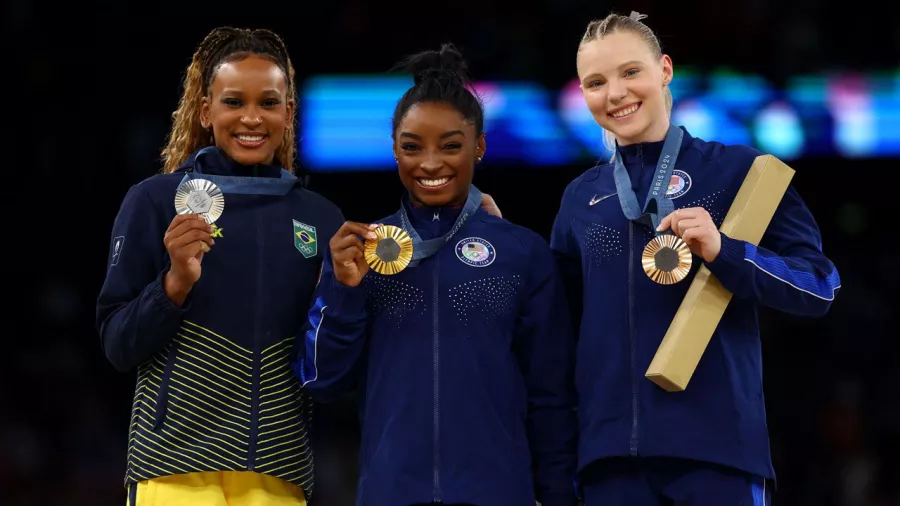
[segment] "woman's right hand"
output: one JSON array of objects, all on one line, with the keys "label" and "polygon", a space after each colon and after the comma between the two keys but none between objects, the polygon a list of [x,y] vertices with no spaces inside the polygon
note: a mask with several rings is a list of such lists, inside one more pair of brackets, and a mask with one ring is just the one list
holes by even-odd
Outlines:
[{"label": "woman's right hand", "polygon": [[170,258],[170,268],[165,277],[165,284],[164,289],[167,295],[176,305],[181,306],[193,286],[199,279],[201,275],[201,264],[203,257],[215,243],[211,235],[213,228],[199,215],[193,214],[176,215],[171,222],[164,236],[164,243]]},{"label": "woman's right hand", "polygon": [[378,238],[372,230],[378,226],[346,221],[328,243],[332,259],[332,265],[336,279],[343,284],[350,287],[357,287],[370,268],[364,258],[364,243],[361,237],[372,239]]}]

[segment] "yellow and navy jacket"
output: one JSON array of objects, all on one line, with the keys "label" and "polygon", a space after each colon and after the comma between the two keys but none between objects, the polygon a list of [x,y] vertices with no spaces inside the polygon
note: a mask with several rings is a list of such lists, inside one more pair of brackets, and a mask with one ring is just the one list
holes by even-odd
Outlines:
[{"label": "yellow and navy jacket", "polygon": [[[840,276],[831,261],[823,254],[820,233],[815,220],[794,188],[789,187],[758,246],[722,235],[721,252],[711,263],[695,257],[689,277],[678,283],[667,286],[655,283],[644,273],[640,255],[654,234],[649,227],[626,218],[618,197],[612,162],[591,168],[567,185],[551,236],[551,245],[560,263],[575,312],[575,325],[579,328],[577,379],[580,422],[579,469],[601,458],[615,456],[660,456],[685,458],[730,466],[764,478],[774,479],[766,420],[760,339],[757,315],[759,305],[810,318],[826,314],[840,287]],[[685,391],[668,393],[648,380],[644,375],[700,266],[705,265],[733,295]],[[676,208],[704,207],[720,227],[754,159],[763,153],[746,146],[730,146],[694,138],[685,129],[666,193]],[[618,149],[639,203],[644,203],[665,141],[622,146]]]},{"label": "yellow and navy jacket", "polygon": [[[305,336],[299,337],[295,370],[312,396],[325,403],[349,387],[359,386],[362,434],[357,505],[391,506],[438,502],[446,504],[515,505],[574,506],[575,498],[574,476],[577,438],[573,374],[574,344],[563,287],[547,242],[534,232],[491,215],[476,207],[474,214],[458,228],[459,208],[412,207],[406,202],[410,223],[424,241],[455,231],[441,250],[395,275],[382,275],[369,269],[360,286],[350,288],[337,280],[327,255]],[[401,226],[399,213],[378,222]]]},{"label": "yellow and navy jacket", "polygon": [[293,338],[306,319],[296,308],[310,305],[322,262],[323,247],[344,221],[337,207],[276,166],[239,166],[217,149],[206,149],[202,161],[202,174],[294,180],[283,195],[225,194],[224,212],[215,223],[215,244],[202,260],[202,274],[180,309],[165,296],[162,283],[170,261],[162,239],[175,214],[174,199],[177,187],[188,172],[194,172],[196,153],[176,173],[155,175],[129,188],[113,225],[107,275],[98,298],[96,319],[103,349],[113,366],[123,372],[137,368],[137,380],[129,432],[126,484],[162,476],[201,471],[247,470],[271,475],[301,486],[309,495],[313,487],[313,460],[309,435],[312,404],[289,367]]}]

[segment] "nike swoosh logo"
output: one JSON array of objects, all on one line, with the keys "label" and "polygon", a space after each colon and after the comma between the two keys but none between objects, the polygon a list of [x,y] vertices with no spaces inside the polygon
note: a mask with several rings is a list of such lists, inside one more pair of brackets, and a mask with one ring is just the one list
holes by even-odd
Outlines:
[{"label": "nike swoosh logo", "polygon": [[596,194],[593,196],[589,202],[589,206],[593,206],[598,203],[611,197],[616,195],[616,193],[611,193],[613,194],[606,195],[599,198],[597,198]]}]

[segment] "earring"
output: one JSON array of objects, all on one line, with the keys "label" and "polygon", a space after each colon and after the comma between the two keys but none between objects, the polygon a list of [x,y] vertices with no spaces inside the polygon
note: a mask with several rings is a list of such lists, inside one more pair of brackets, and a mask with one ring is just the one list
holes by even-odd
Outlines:
[{"label": "earring", "polygon": [[481,162],[483,157],[482,156],[478,156],[477,158],[476,156],[476,162]]}]

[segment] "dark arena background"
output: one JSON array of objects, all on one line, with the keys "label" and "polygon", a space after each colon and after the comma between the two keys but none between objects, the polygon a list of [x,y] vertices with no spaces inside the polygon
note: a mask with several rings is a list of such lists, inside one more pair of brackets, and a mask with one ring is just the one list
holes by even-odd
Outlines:
[{"label": "dark arena background", "polygon": [[[55,4],[25,0],[6,0],[0,10],[7,55],[22,68],[4,73],[4,117],[9,139],[26,139],[26,148],[9,143],[6,152],[23,158],[5,167],[32,189],[45,182],[40,206],[23,208],[21,191],[6,190],[15,207],[7,234],[7,296],[17,302],[6,323],[0,426],[0,505],[124,505],[123,472],[135,374],[117,373],[105,358],[94,325],[95,302],[106,268],[112,222],[127,188],[161,169],[159,157],[180,93],[182,75],[197,44],[211,28],[222,25],[271,28],[285,38],[297,72],[299,155],[312,187],[338,204],[350,220],[369,221],[394,211],[401,191],[391,153],[390,118],[394,104],[411,80],[386,72],[405,55],[452,41],[464,52],[486,106],[487,154],[474,177],[478,187],[494,196],[506,218],[548,236],[565,184],[607,154],[576,84],[575,50],[587,23],[612,11],[644,13],[674,62],[674,121],[706,140],[749,144],[780,157],[797,171],[793,181],[820,224],[825,251],[841,271],[842,289],[826,318],[812,320],[761,310],[768,419],[779,486],[773,500],[777,506],[900,506],[900,335],[898,331],[898,171],[900,161],[900,4],[829,3],[804,0],[667,1],[497,0],[430,2],[355,0],[297,2],[79,2]],[[318,480],[315,506],[343,506],[353,504],[358,430],[353,397],[317,410],[316,437]]]}]

